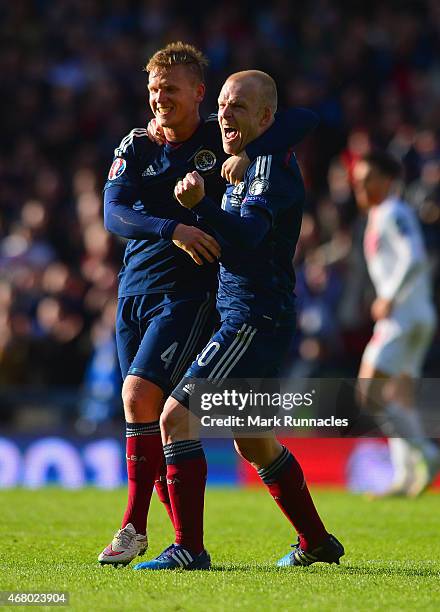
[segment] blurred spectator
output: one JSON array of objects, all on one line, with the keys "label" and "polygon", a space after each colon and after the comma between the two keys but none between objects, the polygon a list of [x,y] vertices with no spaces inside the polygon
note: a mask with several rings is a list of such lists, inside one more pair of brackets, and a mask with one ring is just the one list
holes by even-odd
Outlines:
[{"label": "blurred spectator", "polygon": [[335,369],[335,363],[341,351],[341,342],[340,327],[337,315],[337,310],[341,289],[341,280],[336,269],[326,266],[315,255],[307,259],[301,267],[297,276],[298,313],[297,322],[298,334],[297,357],[290,375],[296,377],[310,377],[330,375],[332,369]]},{"label": "blurred spectator", "polygon": [[121,402],[119,394],[122,382],[116,352],[116,347],[114,333],[114,324],[116,312],[116,300],[111,300],[105,306],[100,317],[94,324],[91,330],[92,352],[85,374],[80,411],[80,419],[77,424],[78,430],[88,433],[95,430],[98,425],[121,411]]}]

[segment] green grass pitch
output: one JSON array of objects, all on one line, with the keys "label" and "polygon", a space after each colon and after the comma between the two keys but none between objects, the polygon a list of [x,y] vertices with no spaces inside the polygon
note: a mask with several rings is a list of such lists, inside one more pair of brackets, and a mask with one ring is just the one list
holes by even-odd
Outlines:
[{"label": "green grass pitch", "polygon": [[[393,499],[372,502],[342,491],[313,490],[313,495],[328,528],[342,540],[347,551],[340,566],[319,564],[306,568],[275,568],[274,562],[288,551],[293,535],[287,522],[263,489],[208,489],[206,510],[206,544],[213,560],[213,570],[208,572],[134,572],[130,565],[124,568],[100,567],[95,557],[109,541],[118,524],[125,501],[125,490],[105,491],[87,489],[75,492],[52,489],[32,491],[18,489],[0,492],[1,508],[0,590],[70,591],[70,610],[105,611],[185,611],[334,610],[440,610],[440,495],[431,493],[417,500]],[[172,541],[172,532],[164,511],[154,496],[149,521],[150,548],[145,558],[153,557]]]}]

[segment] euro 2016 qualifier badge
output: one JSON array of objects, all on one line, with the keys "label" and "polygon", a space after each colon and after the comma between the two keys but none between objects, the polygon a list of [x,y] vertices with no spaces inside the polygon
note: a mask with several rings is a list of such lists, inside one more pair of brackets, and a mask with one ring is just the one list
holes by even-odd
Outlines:
[{"label": "euro 2016 qualifier badge", "polygon": [[249,194],[254,196],[264,194],[262,193],[266,192],[269,187],[269,182],[265,179],[258,178],[254,178],[249,187]]},{"label": "euro 2016 qualifier badge", "polygon": [[120,158],[116,158],[113,162],[108,175],[108,180],[112,181],[116,179],[123,174],[126,168],[126,162],[124,159]]},{"label": "euro 2016 qualifier badge", "polygon": [[197,153],[194,158],[194,163],[197,170],[201,172],[207,172],[213,169],[216,163],[216,158],[215,154],[211,151],[206,149],[203,149]]}]

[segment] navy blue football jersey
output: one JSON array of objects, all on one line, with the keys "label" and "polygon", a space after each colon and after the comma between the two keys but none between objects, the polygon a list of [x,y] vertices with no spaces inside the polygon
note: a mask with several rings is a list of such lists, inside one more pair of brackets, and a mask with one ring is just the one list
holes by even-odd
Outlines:
[{"label": "navy blue football jersey", "polygon": [[[200,267],[187,254],[172,243],[172,234],[177,224],[195,225],[208,232],[207,226],[177,202],[174,197],[174,185],[189,172],[196,170],[204,178],[207,195],[219,205],[226,185],[220,174],[221,166],[227,156],[223,150],[217,115],[213,114],[201,123],[191,138],[177,145],[171,144],[159,146],[149,140],[146,129],[138,128],[131,131],[115,150],[114,159],[104,188],[105,196],[104,214],[107,229],[128,239],[122,268],[119,279],[119,297],[126,297],[151,293],[188,292],[192,294],[198,291],[202,295],[216,286],[217,264],[206,262]],[[270,129],[246,147],[246,151],[252,160],[262,153],[280,151],[299,142],[315,127],[317,119],[315,114],[305,109],[290,109],[280,115]]]},{"label": "navy blue football jersey", "polygon": [[[220,202],[224,188],[224,181],[220,175],[221,166],[226,157],[223,151],[220,133],[216,115],[212,115],[207,120],[202,122],[191,138],[177,146],[168,144],[159,146],[149,140],[146,129],[135,129],[123,139],[115,151],[115,155],[104,190],[117,186],[123,187],[125,196],[130,195],[134,210],[163,219],[169,219],[188,225],[197,225],[206,231],[202,224],[195,222],[192,214],[179,205],[173,196],[175,183],[189,172],[196,170],[205,178],[208,193]],[[200,267],[185,253],[173,244],[170,237],[143,240],[133,239],[127,243],[122,270],[119,276],[119,297],[158,292],[170,292],[200,289],[201,294],[216,286],[217,265],[206,263]]]},{"label": "navy blue football jersey", "polygon": [[247,208],[256,207],[264,212],[270,220],[270,229],[260,244],[254,248],[245,248],[224,244],[220,264],[218,299],[218,308],[221,314],[230,316],[232,311],[282,322],[294,319],[295,285],[295,277],[292,262],[300,231],[305,197],[305,191],[301,173],[294,154],[278,154],[258,157],[249,167],[242,182],[237,186],[228,185],[222,201],[222,209],[233,215],[244,216]]}]

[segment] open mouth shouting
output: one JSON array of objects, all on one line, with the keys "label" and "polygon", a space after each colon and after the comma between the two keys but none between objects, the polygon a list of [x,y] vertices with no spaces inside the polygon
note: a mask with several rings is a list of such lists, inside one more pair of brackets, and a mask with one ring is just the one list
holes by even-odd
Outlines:
[{"label": "open mouth shouting", "polygon": [[236,141],[239,136],[239,132],[238,132],[237,128],[230,126],[226,125],[222,125],[223,140],[227,143],[232,143]]}]

